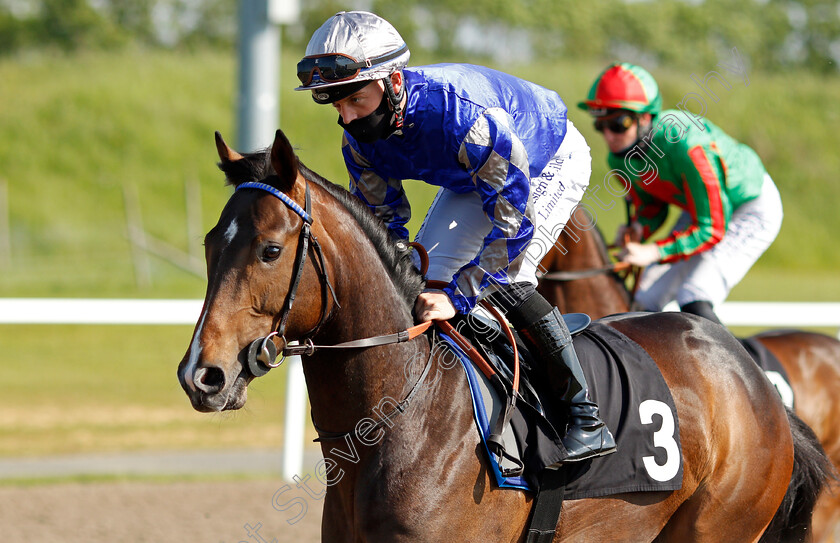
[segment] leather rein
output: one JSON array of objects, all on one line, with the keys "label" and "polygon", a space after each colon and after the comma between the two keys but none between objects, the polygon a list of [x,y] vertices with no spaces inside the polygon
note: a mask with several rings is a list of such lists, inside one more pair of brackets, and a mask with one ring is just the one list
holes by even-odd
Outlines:
[{"label": "leather rein", "polygon": [[[559,270],[538,274],[538,279],[543,280],[561,282],[569,282],[598,276],[603,274],[614,273],[619,274],[619,278],[626,283],[627,278],[632,275],[633,279],[633,288],[628,290],[632,301],[635,297],[643,268],[623,261],[621,261],[599,267],[576,270]],[[607,249],[613,249],[618,248],[614,245],[609,245]],[[625,242],[629,240],[629,236],[625,236]]]},{"label": "leather rein", "polygon": [[[330,349],[354,349],[406,342],[418,337],[436,323],[442,331],[451,337],[500,392],[504,394],[506,388],[496,371],[470,343],[448,321],[428,321],[399,332],[349,341],[333,345],[315,345],[311,338],[327,319],[327,289],[336,305],[340,306],[329,278],[320,244],[310,228],[314,220],[311,214],[311,200],[308,180],[305,186],[305,201],[303,209],[284,193],[272,186],[261,182],[248,182],[238,185],[236,190],[249,189],[263,190],[276,197],[303,220],[290,289],[276,326],[267,336],[255,339],[249,346],[247,358],[248,368],[254,377],[265,375],[272,368],[280,366],[287,356],[299,355],[310,356],[317,350]],[[313,249],[317,258],[316,268],[326,287],[322,289],[322,305],[320,318],[314,329],[306,334],[302,344],[288,345],[284,334],[288,318],[293,306],[310,245]],[[513,378],[502,415],[497,420],[488,442],[490,449],[500,456],[506,456],[501,434],[510,419],[518,396],[520,373],[518,352],[515,338],[505,319],[497,309],[485,301],[481,304],[497,319],[513,349],[514,363]],[[429,357],[421,374],[406,396],[389,413],[384,415],[368,432],[379,428],[398,412],[403,412],[420,389],[431,368],[433,349],[430,349]],[[353,432],[329,432],[314,426],[320,437],[316,441],[342,439]],[[420,243],[408,243],[417,251],[421,261],[421,273],[425,275],[428,265],[428,254]],[[280,360],[276,361],[278,352],[273,336],[278,336],[284,341]],[[524,466],[519,461],[517,466],[505,476],[520,475]],[[442,281],[427,281],[427,286],[438,289],[447,286]]]},{"label": "leather rein", "polygon": [[[296,262],[289,291],[274,330],[266,336],[255,339],[249,346],[247,359],[249,371],[256,377],[264,375],[272,368],[280,366],[287,356],[301,355],[310,356],[317,350],[363,348],[409,341],[420,335],[430,328],[433,323],[429,321],[395,333],[354,340],[332,345],[315,345],[311,338],[327,319],[327,290],[331,295],[337,307],[341,308],[329,278],[320,244],[310,228],[314,220],[311,214],[311,200],[308,180],[305,186],[305,202],[303,208],[281,191],[270,185],[260,182],[248,182],[238,185],[236,190],[249,189],[258,189],[269,193],[277,198],[302,219],[299,244],[297,249]],[[315,328],[306,334],[302,344],[289,346],[285,337],[286,324],[294,303],[309,250],[310,244],[317,258],[316,268],[326,287],[322,291],[322,304],[320,318]],[[273,340],[274,335],[283,340],[283,347],[280,351],[281,358],[277,361],[278,349]]]},{"label": "leather rein", "polygon": [[539,279],[558,281],[572,281],[597,276],[603,274],[617,272],[626,272],[632,268],[631,264],[624,262],[618,262],[613,264],[595,268],[590,268],[579,270],[562,270],[549,272],[539,275]]}]

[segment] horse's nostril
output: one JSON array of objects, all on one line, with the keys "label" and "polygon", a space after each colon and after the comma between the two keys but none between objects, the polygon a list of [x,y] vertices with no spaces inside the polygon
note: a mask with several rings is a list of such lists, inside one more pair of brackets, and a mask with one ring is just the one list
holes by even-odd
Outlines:
[{"label": "horse's nostril", "polygon": [[194,382],[197,388],[206,393],[211,394],[216,393],[223,389],[225,382],[225,376],[223,370],[217,367],[201,367],[196,370],[194,376]]}]

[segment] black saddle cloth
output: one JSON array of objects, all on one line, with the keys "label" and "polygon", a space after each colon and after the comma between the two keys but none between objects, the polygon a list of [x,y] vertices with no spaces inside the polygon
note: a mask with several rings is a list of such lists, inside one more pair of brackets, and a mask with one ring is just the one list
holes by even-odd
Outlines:
[{"label": "black saddle cloth", "polygon": [[745,338],[738,338],[741,343],[762,370],[767,371],[773,371],[779,373],[784,377],[786,382],[790,382],[786,371],[779,361],[777,357],[764,346],[760,341],[758,335]]},{"label": "black saddle cloth", "polygon": [[[760,340],[760,335],[738,339],[756,363],[765,373],[770,380],[777,389],[785,404],[794,409],[795,399],[789,376],[784,368],[776,356],[766,348]],[[775,332],[776,333],[783,333],[783,331]]]},{"label": "black saddle cloth", "polygon": [[[616,438],[618,452],[602,457],[567,465],[565,499],[576,499],[639,491],[667,491],[680,488],[682,481],[682,462],[677,413],[671,394],[656,364],[640,346],[610,326],[597,321],[573,339],[589,387],[590,397],[598,404],[601,416]],[[566,455],[559,436],[564,435],[568,407],[557,401],[555,392],[549,389],[541,361],[536,360],[525,344],[517,337],[521,375],[520,397],[511,420],[516,449],[525,467],[522,477],[532,491],[539,488],[538,477],[541,471]],[[495,367],[500,376],[509,384],[512,377],[512,349],[494,323],[486,328],[490,333],[478,334],[463,326],[461,330]],[[506,449],[514,450],[513,444],[506,443]]]}]

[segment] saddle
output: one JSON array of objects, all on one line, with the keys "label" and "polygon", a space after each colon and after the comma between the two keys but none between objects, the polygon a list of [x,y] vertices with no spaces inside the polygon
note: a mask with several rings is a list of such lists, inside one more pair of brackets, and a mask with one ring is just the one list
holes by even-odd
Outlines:
[{"label": "saddle", "polygon": [[[653,360],[640,346],[607,324],[605,319],[590,323],[587,315],[573,314],[566,317],[592,397],[617,441],[618,453],[561,466],[565,480],[564,499],[579,499],[628,492],[674,490],[682,486],[682,461],[676,409],[669,390]],[[490,364],[504,385],[505,394],[476,368],[459,344],[444,332],[438,334],[441,346],[453,352],[459,359],[469,382],[475,420],[498,487],[539,492],[541,475],[548,467],[556,467],[566,455],[560,438],[565,434],[567,406],[561,405],[548,385],[540,363],[522,340],[513,332],[519,359],[519,389],[509,423],[500,432],[503,448],[495,447],[491,437],[510,400],[510,391],[516,375],[512,346],[497,321],[473,312],[468,316],[458,316],[449,321]],[[658,443],[654,447],[654,433]]]}]

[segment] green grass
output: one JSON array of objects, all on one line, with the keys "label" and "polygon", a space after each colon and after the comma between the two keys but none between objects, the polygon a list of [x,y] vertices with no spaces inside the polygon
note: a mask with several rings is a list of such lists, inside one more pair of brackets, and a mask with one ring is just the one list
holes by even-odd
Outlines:
[{"label": "green grass", "polygon": [[138,188],[145,227],[151,233],[185,249],[201,240],[185,238],[184,183],[188,177],[202,181],[205,228],[226,197],[214,167],[213,129],[228,129],[232,122],[230,78],[234,65],[226,56],[210,54],[175,56],[167,53],[133,53],[112,56],[98,52],[69,57],[34,56],[0,62],[1,99],[4,105],[0,127],[0,163],[4,164],[2,175],[9,185],[13,259],[2,286],[2,295],[168,295],[187,292],[193,297],[201,294],[200,281],[167,264],[155,263],[153,288],[143,293],[134,286],[122,196],[124,183]]},{"label": "green grass", "polygon": [[[201,51],[190,53],[130,50],[117,53],[93,52],[67,56],[37,54],[0,59],[0,175],[8,184],[10,202],[12,262],[0,261],[0,296],[202,297],[204,280],[151,256],[151,285],[143,286],[135,279],[130,246],[127,242],[123,186],[137,187],[145,230],[184,251],[201,252],[201,237],[214,223],[229,193],[216,166],[213,132],[219,129],[230,143],[237,141],[234,129],[236,69],[233,52]],[[825,107],[840,91],[840,79],[801,73],[770,75],[752,73],[748,88],[734,81],[731,91],[721,91],[719,103],[708,102],[708,117],[759,151],[783,194],[786,216],[780,237],[754,269],[770,274],[783,270],[834,272],[840,269],[840,257],[835,236],[840,229],[840,215],[834,209],[840,198],[840,183],[834,182],[840,163],[831,134],[840,117],[840,111]],[[307,93],[295,92],[291,76],[281,80],[281,125],[306,164],[332,181],[347,182],[338,147],[341,135],[333,109],[315,105]],[[602,65],[597,61],[567,61],[548,67],[498,66],[557,90],[571,107],[569,116],[587,137],[593,155],[593,185],[601,183],[606,171],[604,141],[593,131],[588,115],[574,107]],[[698,91],[688,71],[654,70],[663,87],[665,107],[673,107],[686,93]],[[187,235],[184,182],[190,178],[200,184],[201,233]],[[407,182],[415,211],[409,229],[416,232],[435,189],[418,182]],[[621,205],[597,218],[609,237],[621,216]],[[286,76],[301,52],[285,49],[281,73]],[[799,286],[780,282],[768,291],[795,291]],[[714,67],[698,66],[694,72],[701,74]]]},{"label": "green grass", "polygon": [[735,287],[730,294],[729,299],[747,301],[786,301],[790,302],[803,301],[813,302],[836,301],[840,300],[840,280],[836,272],[829,271],[774,270],[774,269],[759,268],[751,271],[744,280]]},{"label": "green grass", "polygon": [[215,414],[195,413],[177,380],[176,369],[190,341],[192,328],[185,326],[2,326],[0,330],[0,344],[3,350],[0,378],[4,391],[4,406],[0,413],[0,456],[12,456],[152,449],[233,448],[281,446],[284,409],[285,369],[276,370],[250,384],[247,407],[240,411]]}]

